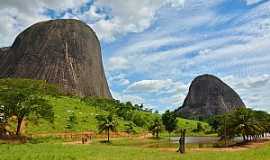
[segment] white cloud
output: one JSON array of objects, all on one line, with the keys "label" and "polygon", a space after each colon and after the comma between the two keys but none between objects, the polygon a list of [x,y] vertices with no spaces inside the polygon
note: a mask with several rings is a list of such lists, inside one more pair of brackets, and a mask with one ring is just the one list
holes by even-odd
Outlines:
[{"label": "white cloud", "polygon": [[135,82],[128,86],[125,92],[130,93],[137,93],[146,94],[151,93],[151,94],[156,92],[156,94],[164,94],[162,93],[169,94],[174,94],[180,92],[185,89],[186,89],[186,85],[180,82],[176,82],[170,79],[165,79],[167,80],[143,80]]},{"label": "white cloud", "polygon": [[145,102],[145,101],[142,97],[134,95],[124,94],[123,94],[116,92],[112,92],[113,97],[116,99],[120,100],[122,102],[132,102],[134,104],[144,104]]},{"label": "white cloud", "polygon": [[[64,0],[60,1],[50,0],[26,0],[22,1],[16,0],[0,0],[0,11],[1,21],[6,23],[1,23],[2,27],[0,29],[0,46],[10,45],[16,34],[17,34],[28,26],[35,23],[50,18],[43,14],[46,9],[50,9],[54,10],[58,13],[71,9],[73,13],[66,12],[62,18],[74,18],[83,20],[93,27],[100,39],[107,41],[114,41],[119,35],[124,35],[130,32],[141,32],[150,27],[155,18],[157,11],[162,7],[168,5],[168,7],[179,7],[184,4],[184,0],[165,0],[167,1],[158,0],[154,1],[150,0],[135,1],[109,0],[100,0],[94,1],[94,3],[89,10],[82,13],[79,11],[81,6],[85,5],[86,0]],[[108,13],[98,12],[103,8],[108,8],[109,12]]]},{"label": "white cloud", "polygon": [[[156,1],[148,0],[135,1],[109,0],[98,0],[93,4],[98,8],[109,8],[111,17],[113,18],[108,19],[102,19],[93,24],[92,23],[93,28],[97,31],[99,38],[107,41],[111,41],[115,40],[117,36],[121,35],[125,35],[127,33],[132,32],[136,33],[141,32],[150,27],[155,18],[156,12],[162,7],[169,4],[171,8],[172,7],[180,7],[184,5],[184,0],[154,0]],[[90,16],[87,13],[86,16]]]},{"label": "white cloud", "polygon": [[124,86],[130,84],[130,81],[127,79],[125,74],[121,74],[113,75],[109,74],[108,76],[108,80],[112,83],[111,84]]},{"label": "white cloud", "polygon": [[246,0],[247,5],[252,5],[263,1],[264,0]]},{"label": "white cloud", "polygon": [[245,77],[237,77],[232,75],[223,77],[222,79],[236,91],[244,101],[248,107],[252,107],[256,109],[260,109],[268,111],[270,106],[268,103],[270,100],[270,96],[269,98],[270,91],[266,89],[270,88],[270,75],[266,74],[263,75],[256,75]]},{"label": "white cloud", "polygon": [[158,92],[162,90],[168,90],[169,85],[173,82],[172,81],[171,79],[166,79],[168,80],[144,80],[136,82],[127,87],[127,92],[135,93],[137,92],[141,93],[150,92]]},{"label": "white cloud", "polygon": [[159,100],[160,104],[171,107],[169,108],[166,109],[174,110],[178,107],[180,107],[183,103],[184,100],[186,96],[186,92],[180,92],[180,93],[167,97],[162,98]]},{"label": "white cloud", "polygon": [[18,0],[0,0],[0,9],[9,8],[15,9],[19,12],[26,15],[30,16],[39,12],[42,11],[43,7],[52,9],[63,10],[69,8],[75,8],[81,6],[84,2],[85,4],[86,0],[63,0],[59,1],[51,0],[26,0],[22,1]]},{"label": "white cloud", "polygon": [[126,58],[122,57],[114,57],[110,58],[108,63],[107,66],[109,71],[114,70],[124,70],[129,68],[130,64],[130,63]]},{"label": "white cloud", "polygon": [[229,76],[224,77],[224,80],[231,84],[234,87],[241,89],[257,89],[261,87],[264,87],[269,84],[270,80],[270,75],[266,74],[258,76],[250,76],[243,78],[236,78],[236,77],[231,75]]},{"label": "white cloud", "polygon": [[79,6],[84,3],[84,0],[64,0],[60,1],[48,0],[22,0],[24,1],[16,0],[0,0],[0,18],[1,16],[0,23],[0,47],[3,46],[10,46],[14,40],[16,35],[27,27],[37,22],[45,20],[46,20],[50,19],[41,13],[43,13],[45,8],[47,8],[59,10],[63,10],[69,8],[75,8]]}]

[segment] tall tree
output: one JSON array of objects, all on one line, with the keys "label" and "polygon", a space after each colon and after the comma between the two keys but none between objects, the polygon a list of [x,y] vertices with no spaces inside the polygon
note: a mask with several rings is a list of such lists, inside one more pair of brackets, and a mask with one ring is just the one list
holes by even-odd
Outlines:
[{"label": "tall tree", "polygon": [[168,109],[163,115],[162,113],[162,122],[165,127],[165,130],[168,131],[169,135],[169,140],[170,142],[171,132],[173,132],[177,127],[177,118],[175,113],[174,112],[170,112]]},{"label": "tall tree", "polygon": [[0,79],[0,106],[2,106],[6,109],[2,110],[1,111],[4,116],[9,117],[15,116],[17,119],[17,124],[16,135],[20,135],[21,129],[21,125],[24,119],[25,119],[32,115],[38,118],[43,118],[52,122],[54,117],[54,113],[52,107],[44,97],[44,93],[51,93],[48,91],[56,91],[49,85],[44,81],[39,81],[24,79]]},{"label": "tall tree", "polygon": [[110,142],[110,131],[116,131],[116,128],[118,124],[117,120],[116,120],[112,114],[108,114],[110,115],[97,115],[96,118],[98,122],[98,127],[99,133],[101,133],[105,131],[107,132],[107,142]]}]

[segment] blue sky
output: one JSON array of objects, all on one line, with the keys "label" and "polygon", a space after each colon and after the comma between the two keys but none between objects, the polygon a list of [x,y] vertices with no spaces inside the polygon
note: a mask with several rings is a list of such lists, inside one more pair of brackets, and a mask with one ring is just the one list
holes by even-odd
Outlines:
[{"label": "blue sky", "polygon": [[0,0],[0,47],[10,46],[17,34],[28,26],[39,21],[58,18],[73,18],[82,20],[93,28],[101,41],[104,66],[109,84],[114,97],[123,101],[131,101],[135,103],[143,103],[148,107],[162,111],[169,109],[174,109],[181,105],[186,95],[192,79],[201,74],[214,74],[223,80],[239,93],[248,107],[270,111],[270,52],[270,0],[264,0],[145,0],[65,0],[61,1],[45,0],[27,0],[23,1],[15,0]]}]

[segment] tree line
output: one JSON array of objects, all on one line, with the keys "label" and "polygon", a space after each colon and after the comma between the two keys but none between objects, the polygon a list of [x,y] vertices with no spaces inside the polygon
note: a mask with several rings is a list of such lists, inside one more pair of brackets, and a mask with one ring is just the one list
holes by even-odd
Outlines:
[{"label": "tree line", "polygon": [[[41,118],[53,123],[54,119],[54,114],[53,107],[45,96],[57,96],[61,95],[56,86],[51,85],[44,81],[25,79],[0,79],[0,134],[14,134],[7,129],[9,125],[9,120],[12,119],[17,121],[16,128],[16,134],[18,137],[21,133],[22,122],[25,120],[32,121],[37,121]],[[98,123],[97,127],[100,133],[104,131],[108,132],[108,141],[109,139],[109,131],[116,131],[119,118],[128,122],[125,125],[127,134],[136,133],[136,127],[141,127],[146,128],[153,133],[154,136],[158,138],[161,131],[164,127],[170,133],[175,129],[177,124],[176,115],[172,112],[166,111],[162,117],[156,113],[152,113],[152,110],[146,108],[142,105],[134,105],[130,102],[122,103],[118,100],[111,100],[92,97],[86,97],[81,99],[90,106],[105,111],[110,114],[104,115],[97,115],[96,119]],[[74,113],[70,113],[65,128],[72,129],[76,123],[76,117]]]},{"label": "tree line", "polygon": [[210,118],[207,120],[210,125],[217,134],[223,139],[233,139],[233,138],[241,136],[244,142],[245,141],[255,140],[258,138],[263,137],[270,132],[270,116],[267,112],[261,111],[253,110],[249,108],[240,108],[230,112],[226,113],[222,115],[214,116]]}]

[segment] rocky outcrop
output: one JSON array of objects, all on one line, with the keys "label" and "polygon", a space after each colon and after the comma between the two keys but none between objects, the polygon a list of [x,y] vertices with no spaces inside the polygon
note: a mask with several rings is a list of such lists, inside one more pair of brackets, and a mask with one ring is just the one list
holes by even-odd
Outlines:
[{"label": "rocky outcrop", "polygon": [[0,51],[0,78],[6,77],[27,78],[43,80],[46,80],[50,83],[58,84],[63,91],[70,94],[81,96],[94,96],[107,98],[111,98],[111,94],[107,83],[103,68],[101,50],[99,41],[93,30],[88,25],[78,20],[69,19],[65,20],[52,20],[38,23],[31,26],[18,35],[10,49]]},{"label": "rocky outcrop", "polygon": [[2,61],[6,56],[8,52],[9,48],[7,47],[3,48],[0,48],[0,61],[1,63],[1,59]]},{"label": "rocky outcrop", "polygon": [[230,87],[218,78],[212,75],[203,75],[199,76],[193,80],[191,85],[187,96],[184,101],[183,106],[176,110],[177,114],[186,118],[193,119],[203,119],[213,115],[217,115],[225,113],[237,108],[241,107],[245,107],[245,105],[237,93]]}]

